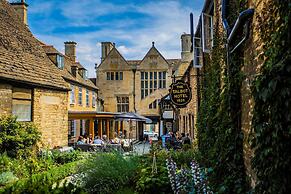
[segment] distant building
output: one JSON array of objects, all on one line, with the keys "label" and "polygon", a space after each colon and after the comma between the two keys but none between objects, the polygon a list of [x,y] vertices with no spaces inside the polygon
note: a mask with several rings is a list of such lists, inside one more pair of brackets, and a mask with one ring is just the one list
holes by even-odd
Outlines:
[{"label": "distant building", "polygon": [[[97,67],[96,72],[97,77],[96,82],[100,90],[100,94],[105,98],[104,106],[104,110],[110,112],[136,112],[151,119],[154,122],[145,126],[147,130],[159,131],[161,123],[159,105],[160,99],[168,93],[169,87],[172,83],[172,75],[183,62],[189,63],[191,56],[189,56],[191,40],[189,39],[189,35],[183,35],[182,38],[183,50],[182,55],[182,59],[165,59],[163,55],[158,51],[153,42],[152,46],[142,60],[127,60],[122,56],[113,43],[109,42],[101,42],[102,51],[101,64]],[[133,131],[132,137],[138,138],[142,135],[144,127],[139,125],[137,132]],[[126,122],[123,127],[128,128]],[[163,133],[161,129],[160,133]]]},{"label": "distant building", "polygon": [[37,41],[26,26],[27,17],[26,10],[28,5],[23,2],[9,4],[6,0],[0,0],[0,116],[7,115],[16,115],[18,121],[27,122],[32,122],[36,124],[42,133],[42,142],[44,146],[52,147],[57,146],[65,146],[68,142],[67,133],[68,135],[68,97],[69,85],[63,79],[61,74],[58,69],[50,60],[42,48],[38,40]]}]

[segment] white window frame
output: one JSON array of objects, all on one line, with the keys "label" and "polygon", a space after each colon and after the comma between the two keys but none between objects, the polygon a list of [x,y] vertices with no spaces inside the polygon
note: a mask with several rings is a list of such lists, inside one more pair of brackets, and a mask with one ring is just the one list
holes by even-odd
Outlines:
[{"label": "white window frame", "polygon": [[[81,105],[83,104],[82,101],[83,96],[82,87],[77,88],[79,89],[78,94],[78,104]],[[80,98],[81,96],[81,100],[80,102]]]},{"label": "white window frame", "polygon": [[[205,13],[202,13],[202,27],[201,25],[202,31],[202,46],[203,52],[210,53],[210,49],[211,50],[213,46],[213,16]],[[206,26],[204,25],[204,21],[205,17],[209,17],[210,19],[210,30],[211,44],[211,48],[209,48],[208,49],[206,44],[205,33],[206,33],[205,30]]]},{"label": "white window frame", "polygon": [[57,65],[59,69],[63,70],[64,68],[64,57],[61,55],[57,54],[56,61],[57,59]]},{"label": "white window frame", "polygon": [[71,85],[70,98],[70,104],[75,104],[75,86],[73,85]]},{"label": "white window frame", "polygon": [[96,93],[94,92],[92,92],[92,107],[95,108],[96,106],[96,101],[97,97],[96,99]]},{"label": "white window frame", "polygon": [[90,90],[86,89],[86,105],[88,108],[90,103],[88,102],[90,102],[89,99],[89,91]]},{"label": "white window frame", "polygon": [[[202,41],[200,37],[194,37],[194,51],[193,66],[195,68],[202,68],[203,64],[202,48],[202,44],[201,46]],[[197,62],[196,58],[198,58],[201,63],[202,64],[197,64]],[[196,41],[199,41],[200,43],[201,44],[197,46],[196,43]],[[197,53],[197,50],[199,50],[199,53]],[[200,55],[197,54],[201,53],[200,54]]]}]

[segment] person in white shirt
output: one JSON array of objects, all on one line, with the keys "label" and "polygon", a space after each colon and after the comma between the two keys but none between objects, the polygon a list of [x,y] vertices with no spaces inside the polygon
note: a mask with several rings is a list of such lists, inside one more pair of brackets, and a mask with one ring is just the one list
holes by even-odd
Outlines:
[{"label": "person in white shirt", "polygon": [[97,138],[96,136],[93,142],[93,144],[102,145],[104,145],[104,141],[99,137],[101,136],[97,136]]}]

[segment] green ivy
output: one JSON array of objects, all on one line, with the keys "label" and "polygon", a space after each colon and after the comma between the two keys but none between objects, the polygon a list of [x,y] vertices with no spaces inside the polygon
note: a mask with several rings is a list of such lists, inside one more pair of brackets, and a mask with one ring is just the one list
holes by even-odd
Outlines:
[{"label": "green ivy", "polygon": [[[225,41],[220,31],[216,30],[214,34],[214,46],[211,53],[211,58],[205,58],[205,65],[203,70],[202,87],[201,91],[202,95],[201,104],[197,123],[198,133],[198,146],[202,156],[202,162],[208,166],[213,167],[213,172],[209,178],[212,188],[219,193],[244,193],[248,190],[244,165],[243,161],[243,134],[241,130],[241,123],[240,90],[242,81],[244,77],[241,71],[242,60],[240,57],[242,53],[238,50],[230,55],[226,65],[226,51],[224,47]],[[234,23],[240,10],[241,5],[246,5],[245,1],[241,1],[230,5],[229,9],[238,11],[232,11],[228,19],[231,24]]]},{"label": "green ivy", "polygon": [[258,29],[261,40],[265,43],[263,47],[265,51],[261,57],[264,62],[262,66],[260,75],[257,76],[253,83],[252,92],[255,104],[253,114],[252,126],[254,131],[251,137],[251,146],[255,150],[252,164],[257,176],[257,181],[255,189],[255,193],[290,193],[291,189],[291,133],[291,53],[290,49],[291,25],[291,17],[290,13],[291,7],[291,3],[283,0],[277,1],[268,1],[265,5],[258,18],[260,25]]}]

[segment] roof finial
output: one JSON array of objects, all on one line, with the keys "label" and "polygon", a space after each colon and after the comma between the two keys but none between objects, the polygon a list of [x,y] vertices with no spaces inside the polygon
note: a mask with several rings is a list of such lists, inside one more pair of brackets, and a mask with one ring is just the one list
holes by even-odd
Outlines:
[{"label": "roof finial", "polygon": [[152,45],[154,47],[155,42],[153,40]]}]

